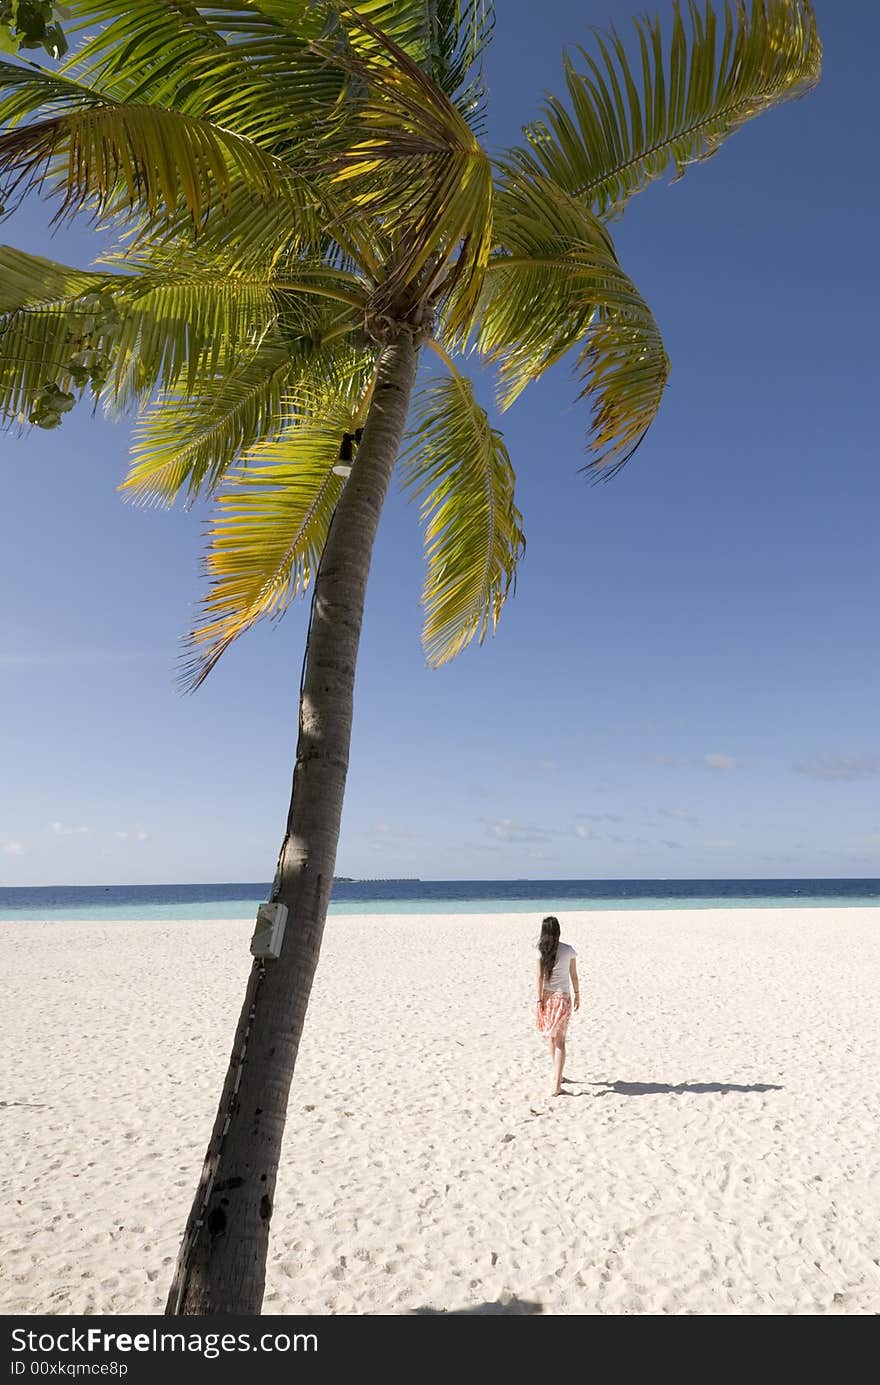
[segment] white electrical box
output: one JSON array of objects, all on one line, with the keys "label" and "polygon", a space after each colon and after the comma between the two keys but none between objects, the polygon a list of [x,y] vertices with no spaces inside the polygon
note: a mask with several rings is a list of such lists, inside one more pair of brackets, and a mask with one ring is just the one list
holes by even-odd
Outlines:
[{"label": "white electrical box", "polygon": [[288,911],[283,903],[264,903],[259,906],[255,929],[250,946],[250,951],[255,957],[277,959],[280,955]]}]

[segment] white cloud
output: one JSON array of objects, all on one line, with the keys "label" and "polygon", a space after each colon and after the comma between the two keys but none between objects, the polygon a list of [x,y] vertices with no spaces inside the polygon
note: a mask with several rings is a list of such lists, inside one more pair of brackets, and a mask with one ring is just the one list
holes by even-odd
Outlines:
[{"label": "white cloud", "polygon": [[590,840],[594,835],[593,829],[588,826],[584,821],[576,821],[574,828],[575,835],[582,840]]},{"label": "white cloud", "polygon": [[123,840],[145,841],[149,839],[149,834],[141,828],[138,828],[130,831],[116,831],[115,835],[118,839]]},{"label": "white cloud", "polygon": [[15,840],[10,840],[3,843],[2,851],[6,854],[12,856],[20,856],[26,854],[26,847],[22,842]]},{"label": "white cloud", "polygon": [[50,829],[55,835],[64,836],[89,834],[91,829],[86,826],[70,826],[59,821],[55,821],[50,824]]},{"label": "white cloud", "polygon": [[660,815],[680,821],[690,823],[695,823],[699,820],[694,814],[685,808],[677,807],[671,808],[659,808]]},{"label": "white cloud", "polygon": [[490,835],[503,842],[520,844],[527,843],[539,844],[548,841],[550,834],[546,829],[530,825],[517,823],[510,819],[484,820],[484,824]]},{"label": "white cloud", "polygon": [[724,772],[729,772],[735,770],[737,766],[737,762],[735,758],[724,754],[715,753],[705,754],[703,762],[707,767]]},{"label": "white cloud", "polygon": [[659,768],[674,769],[687,769],[696,765],[727,772],[735,770],[737,766],[737,761],[734,757],[721,753],[713,752],[704,755],[696,760],[683,758],[661,754],[650,754],[647,758],[649,763]]},{"label": "white cloud", "polygon": [[380,838],[384,840],[390,839],[399,840],[411,840],[417,835],[413,830],[381,821],[370,825],[368,832],[369,836]]},{"label": "white cloud", "polygon": [[793,767],[796,772],[821,780],[842,782],[864,779],[880,775],[880,755],[841,756],[819,755],[811,760],[799,763]]}]

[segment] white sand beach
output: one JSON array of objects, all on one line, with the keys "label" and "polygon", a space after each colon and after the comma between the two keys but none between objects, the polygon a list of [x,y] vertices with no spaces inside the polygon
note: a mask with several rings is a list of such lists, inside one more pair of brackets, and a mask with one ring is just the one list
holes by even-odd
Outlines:
[{"label": "white sand beach", "polygon": [[[331,917],[293,1089],[271,1241],[266,1313],[875,1314],[880,1303],[880,908],[827,909],[563,913],[563,936],[578,948],[584,1004],[568,1035],[572,1097],[550,1100],[550,1062],[533,1029],[533,943],[539,921],[527,915]],[[250,920],[240,922],[0,923],[5,998],[0,1087],[0,1312],[160,1313],[213,1117],[249,964]]]}]

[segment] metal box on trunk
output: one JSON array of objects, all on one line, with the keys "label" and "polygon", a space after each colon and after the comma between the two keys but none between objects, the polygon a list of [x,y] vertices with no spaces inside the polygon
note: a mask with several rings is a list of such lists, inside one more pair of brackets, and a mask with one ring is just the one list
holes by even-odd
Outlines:
[{"label": "metal box on trunk", "polygon": [[256,924],[250,947],[251,952],[255,957],[277,959],[280,954],[288,912],[286,905],[279,903],[264,903],[259,906]]}]

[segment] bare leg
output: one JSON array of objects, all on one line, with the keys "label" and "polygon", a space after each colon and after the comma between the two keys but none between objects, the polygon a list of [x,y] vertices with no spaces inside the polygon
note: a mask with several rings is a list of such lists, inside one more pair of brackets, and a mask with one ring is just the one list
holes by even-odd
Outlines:
[{"label": "bare leg", "polygon": [[557,1096],[562,1094],[562,1085],[566,1048],[564,1040],[556,1039],[553,1053],[554,1067],[554,1090],[553,1095]]}]

